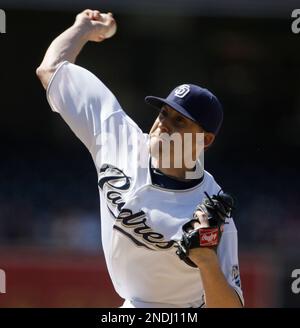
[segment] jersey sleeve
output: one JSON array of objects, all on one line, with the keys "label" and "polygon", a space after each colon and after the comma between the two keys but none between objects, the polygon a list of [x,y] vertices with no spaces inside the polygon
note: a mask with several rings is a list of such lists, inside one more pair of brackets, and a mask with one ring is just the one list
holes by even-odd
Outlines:
[{"label": "jersey sleeve", "polygon": [[47,99],[53,111],[59,113],[64,120],[75,134],[84,144],[90,152],[98,168],[104,162],[108,162],[111,164],[116,164],[121,161],[121,157],[128,154],[129,143],[131,139],[135,140],[139,140],[143,134],[139,127],[136,124],[123,110],[115,97],[112,93],[96,76],[86,69],[74,64],[65,61],[57,68],[50,81],[47,90]]},{"label": "jersey sleeve", "polygon": [[244,305],[244,301],[243,294],[241,286],[241,280],[239,271],[238,252],[238,239],[237,230],[233,221],[233,219],[229,219],[230,223],[231,224],[225,225],[224,233],[222,235],[220,243],[218,247],[218,256],[222,271],[226,278],[229,284],[234,288],[240,299],[242,304]]},{"label": "jersey sleeve", "polygon": [[89,150],[95,138],[100,132],[102,122],[110,115],[117,112],[122,112],[121,107],[113,94],[96,76],[87,70],[77,65],[65,61],[57,68],[50,81],[47,90],[47,99],[53,111],[59,113],[75,134],[85,145]]}]

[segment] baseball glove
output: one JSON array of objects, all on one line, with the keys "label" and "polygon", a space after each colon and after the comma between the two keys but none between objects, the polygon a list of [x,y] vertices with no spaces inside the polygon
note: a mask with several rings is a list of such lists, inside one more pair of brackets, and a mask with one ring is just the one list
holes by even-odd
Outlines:
[{"label": "baseball glove", "polygon": [[[189,265],[193,267],[197,267],[189,258],[189,250],[194,248],[205,247],[212,247],[216,249],[220,241],[224,224],[226,224],[226,218],[230,218],[233,208],[233,199],[229,194],[223,193],[221,193],[221,189],[217,195],[209,196],[205,191],[206,198],[204,199],[202,204],[199,204],[193,214],[193,219],[182,226],[183,232],[182,239],[177,244],[178,248],[176,252],[180,259],[184,261]],[[207,227],[200,226],[194,228],[196,221],[199,225],[199,219],[196,213],[198,211],[204,213],[207,218]]]}]

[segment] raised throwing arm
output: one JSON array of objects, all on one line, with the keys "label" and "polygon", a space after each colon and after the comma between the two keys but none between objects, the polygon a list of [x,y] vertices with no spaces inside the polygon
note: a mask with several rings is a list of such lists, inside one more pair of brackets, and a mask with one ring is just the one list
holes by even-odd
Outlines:
[{"label": "raised throwing arm", "polygon": [[77,15],[73,25],[61,34],[51,43],[40,66],[37,68],[36,73],[44,87],[46,89],[53,73],[61,62],[66,61],[73,63],[83,47],[88,41],[101,42],[113,35],[116,30],[116,23],[111,13],[106,14],[102,14],[97,10],[87,9]]}]

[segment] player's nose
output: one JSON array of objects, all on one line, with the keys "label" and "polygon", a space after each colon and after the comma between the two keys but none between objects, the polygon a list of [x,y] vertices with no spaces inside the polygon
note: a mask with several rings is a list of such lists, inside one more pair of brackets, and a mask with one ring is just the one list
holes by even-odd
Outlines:
[{"label": "player's nose", "polygon": [[167,118],[163,117],[165,118],[161,118],[160,117],[158,126],[162,134],[163,133],[167,133],[169,134],[171,130],[170,127],[170,123]]}]

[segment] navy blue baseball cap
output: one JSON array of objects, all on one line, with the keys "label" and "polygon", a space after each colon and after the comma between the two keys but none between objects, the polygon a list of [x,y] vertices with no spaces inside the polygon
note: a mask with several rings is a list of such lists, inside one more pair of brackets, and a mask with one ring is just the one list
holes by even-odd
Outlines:
[{"label": "navy blue baseball cap", "polygon": [[145,99],[146,103],[155,107],[161,109],[163,105],[168,105],[181,114],[199,124],[205,131],[217,134],[222,124],[223,118],[223,111],[222,106],[216,96],[207,89],[191,84],[183,84],[173,89],[166,99],[154,96],[147,96]]}]

